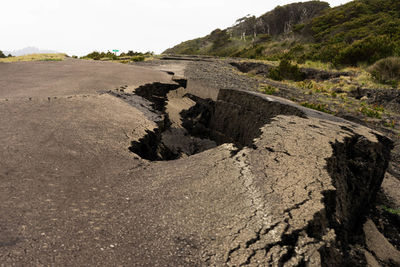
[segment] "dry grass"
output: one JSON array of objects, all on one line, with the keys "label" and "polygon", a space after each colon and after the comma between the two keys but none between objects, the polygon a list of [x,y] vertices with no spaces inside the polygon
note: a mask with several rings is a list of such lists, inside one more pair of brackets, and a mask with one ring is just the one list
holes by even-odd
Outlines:
[{"label": "dry grass", "polygon": [[61,61],[65,59],[66,55],[64,54],[59,53],[57,54],[34,54],[21,56],[15,57],[4,58],[0,59],[0,62],[4,62],[7,63],[11,62],[30,61]]},{"label": "dry grass", "polygon": [[383,59],[382,59],[378,61],[367,69],[368,72],[378,81],[382,83],[397,85],[400,81],[400,57],[391,57]]},{"label": "dry grass", "polygon": [[318,61],[313,61],[307,60],[305,63],[301,64],[299,64],[299,67],[306,68],[311,68],[321,70],[329,71],[333,71],[335,70],[332,64],[330,63],[326,63]]}]

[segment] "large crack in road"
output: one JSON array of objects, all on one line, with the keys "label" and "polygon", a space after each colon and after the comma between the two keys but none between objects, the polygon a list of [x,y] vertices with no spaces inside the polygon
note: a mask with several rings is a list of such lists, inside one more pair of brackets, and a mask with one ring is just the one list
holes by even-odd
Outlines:
[{"label": "large crack in road", "polygon": [[226,89],[220,91],[217,101],[202,98],[186,93],[185,88],[187,81],[183,79],[179,79],[177,84],[153,83],[140,86],[131,93],[120,91],[109,91],[113,95],[119,97],[131,104],[137,106],[138,96],[148,101],[140,105],[146,108],[147,113],[153,114],[150,118],[159,126],[152,130],[147,130],[147,134],[139,140],[133,141],[129,149],[143,158],[151,161],[174,160],[179,158],[196,154],[225,143],[233,143],[239,150],[245,146],[255,148],[253,140],[261,135],[261,127],[270,122],[276,115],[293,115],[305,118],[305,113],[295,107],[275,102],[268,103],[268,108],[259,100],[258,96],[238,91]]},{"label": "large crack in road", "polygon": [[[239,180],[245,180],[243,185],[249,197],[252,213],[236,236],[242,236],[249,228],[256,227],[257,236],[239,238],[247,241],[230,248],[224,263],[248,265],[261,252],[269,256],[271,251],[281,246],[283,251],[278,258],[278,266],[290,262],[302,265],[315,249],[321,254],[319,261],[327,265],[349,260],[349,243],[353,243],[359,234],[356,230],[361,228],[363,216],[367,210],[368,205],[372,200],[380,185],[390,157],[391,142],[382,136],[375,134],[379,142],[374,143],[345,126],[340,126],[342,131],[352,135],[330,145],[333,152],[332,156],[326,159],[326,169],[329,173],[334,190],[322,190],[324,209],[315,212],[310,220],[301,227],[292,229],[291,221],[296,219],[296,213],[316,200],[313,191],[307,191],[315,181],[305,186],[307,193],[304,199],[299,200],[283,210],[284,215],[281,222],[270,225],[263,219],[269,216],[263,194],[252,179],[246,180],[244,170],[253,177],[252,171],[253,167],[247,155],[259,150],[257,142],[263,135],[262,127],[266,127],[278,116],[293,116],[302,119],[323,118],[327,115],[305,109],[284,101],[279,101],[253,93],[235,90],[221,89],[216,100],[204,99],[186,92],[186,80],[180,79],[178,84],[151,83],[141,86],[131,93],[111,92],[129,102],[139,96],[148,102],[145,106],[154,115],[150,118],[156,118],[157,129],[148,130],[145,136],[132,142],[129,149],[144,159],[152,161],[174,160],[193,155],[226,143],[235,144],[231,156],[241,168]],[[285,225],[278,239],[267,241],[269,232],[262,229],[273,229],[280,224]],[[282,152],[267,146],[267,152],[277,155],[281,153],[285,157],[293,156],[287,151]],[[280,164],[282,159],[275,155],[273,162]],[[327,184],[316,179],[322,188],[326,188]],[[331,116],[329,120],[344,122]],[[287,189],[278,194],[286,194],[291,190]],[[300,240],[308,240],[304,245],[300,245]],[[374,171],[370,172],[369,166],[374,166]],[[337,236],[332,238],[332,228]],[[314,130],[320,126],[311,125]],[[274,255],[269,258],[272,264]]]},{"label": "large crack in road", "polygon": [[[345,265],[364,266],[365,260],[357,229],[361,229],[365,212],[382,180],[389,158],[391,142],[368,128],[298,106],[287,100],[251,92],[216,88],[224,87],[176,77],[171,81],[172,70],[183,72],[183,66],[175,65],[168,74],[158,71],[167,67],[156,66],[157,71],[109,63],[72,60],[68,62],[7,65],[1,67],[8,75],[2,82],[8,89],[1,94],[9,101],[0,100],[1,127],[0,172],[1,184],[0,261],[6,265],[73,265],[186,266],[264,266]],[[16,76],[15,66],[40,78],[40,83],[25,75]],[[86,85],[78,90],[74,86],[85,77]],[[66,77],[64,67],[76,71]],[[207,66],[207,76],[218,69]],[[222,82],[229,85],[233,75]],[[111,88],[117,88],[107,94],[101,92]],[[63,76],[64,82],[53,88]]]}]

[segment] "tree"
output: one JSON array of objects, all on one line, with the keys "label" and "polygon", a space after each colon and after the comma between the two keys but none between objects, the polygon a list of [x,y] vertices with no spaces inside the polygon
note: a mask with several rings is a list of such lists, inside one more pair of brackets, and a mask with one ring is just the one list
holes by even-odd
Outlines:
[{"label": "tree", "polygon": [[6,57],[2,51],[0,49],[0,58],[6,58]]}]

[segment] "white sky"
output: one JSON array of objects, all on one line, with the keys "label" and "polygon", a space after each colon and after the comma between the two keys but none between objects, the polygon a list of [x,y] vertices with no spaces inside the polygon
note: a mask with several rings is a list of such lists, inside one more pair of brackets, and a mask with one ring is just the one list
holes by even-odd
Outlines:
[{"label": "white sky", "polygon": [[[271,1],[263,0],[199,0],[195,1],[189,0],[1,0],[0,29],[0,50],[13,51],[29,46],[58,51],[80,56],[95,50],[104,51],[115,49],[122,51],[132,50],[141,52],[152,51],[159,53],[181,42],[206,35],[216,28],[225,28],[230,26],[239,18],[249,14],[258,16],[267,12],[277,6],[300,1],[280,0]],[[349,0],[328,0],[332,7],[351,1]]]}]

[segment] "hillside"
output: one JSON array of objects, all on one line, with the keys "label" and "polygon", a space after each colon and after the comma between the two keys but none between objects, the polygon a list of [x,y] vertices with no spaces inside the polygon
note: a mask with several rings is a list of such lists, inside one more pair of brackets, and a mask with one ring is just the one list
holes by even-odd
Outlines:
[{"label": "hillside", "polygon": [[224,30],[217,29],[210,34],[204,37],[184,42],[163,52],[167,54],[193,54],[277,60],[286,57],[301,62],[307,60],[330,62],[337,66],[347,66],[362,63],[370,64],[382,58],[400,55],[400,2],[396,0],[356,0],[334,8],[330,8],[328,3],[316,1],[279,6],[273,10],[257,18],[253,17],[247,17],[239,19],[236,25]]},{"label": "hillside", "polygon": [[197,54],[223,56],[230,56],[235,55],[240,51],[244,50],[248,47],[271,41],[271,37],[277,37],[282,35],[286,35],[292,32],[294,26],[300,23],[305,23],[319,14],[324,10],[329,9],[329,4],[325,2],[315,1],[311,1],[303,3],[296,3],[277,7],[273,10],[257,18],[253,16],[249,16],[238,19],[233,26],[225,30],[217,29],[208,35],[204,37],[184,42],[172,48],[165,51],[164,53],[177,54]]}]

